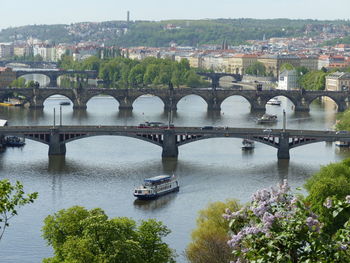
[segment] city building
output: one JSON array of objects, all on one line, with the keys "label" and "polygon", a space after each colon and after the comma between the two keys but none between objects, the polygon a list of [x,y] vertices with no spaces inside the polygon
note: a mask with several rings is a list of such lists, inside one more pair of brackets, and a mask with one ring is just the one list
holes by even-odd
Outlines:
[{"label": "city building", "polygon": [[0,58],[6,58],[13,57],[14,55],[14,47],[13,43],[0,43]]},{"label": "city building", "polygon": [[278,85],[277,89],[286,90],[292,90],[299,89],[299,86],[297,82],[298,79],[297,72],[296,70],[285,70],[280,73],[278,81]]},{"label": "city building", "polygon": [[346,72],[335,72],[326,76],[326,82],[325,89],[329,91],[336,91],[349,90],[350,86],[350,73]]},{"label": "city building", "polygon": [[11,68],[5,67],[0,67],[0,88],[8,87],[16,78],[16,74]]}]

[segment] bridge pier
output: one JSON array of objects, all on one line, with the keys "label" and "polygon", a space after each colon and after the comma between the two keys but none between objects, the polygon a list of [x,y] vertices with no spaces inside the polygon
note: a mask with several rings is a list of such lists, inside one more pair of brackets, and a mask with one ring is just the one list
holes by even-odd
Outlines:
[{"label": "bridge pier", "polygon": [[133,110],[133,102],[128,99],[126,96],[124,99],[120,99],[119,102],[119,110]]},{"label": "bridge pier", "polygon": [[289,134],[287,133],[282,133],[279,137],[279,144],[278,151],[277,155],[278,159],[290,159],[289,146]]},{"label": "bridge pier", "polygon": [[309,105],[297,105],[294,107],[294,111],[305,112],[309,112],[310,110],[310,109]]},{"label": "bridge pier", "polygon": [[50,131],[49,146],[49,150],[48,155],[51,156],[56,155],[64,156],[66,153],[66,145],[60,141],[60,137],[59,130],[56,128],[51,128]]},{"label": "bridge pier", "polygon": [[165,130],[164,133],[163,143],[162,148],[163,148],[162,153],[162,158],[177,158],[178,156],[178,147],[176,143],[176,138],[175,131],[171,130]]},{"label": "bridge pier", "polygon": [[57,76],[52,74],[49,76],[50,80],[50,81],[48,85],[50,87],[56,87],[58,86],[57,81]]}]

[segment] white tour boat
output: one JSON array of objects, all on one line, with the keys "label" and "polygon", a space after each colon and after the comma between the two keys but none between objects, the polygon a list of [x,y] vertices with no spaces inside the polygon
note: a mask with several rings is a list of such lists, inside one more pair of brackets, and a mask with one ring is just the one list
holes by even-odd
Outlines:
[{"label": "white tour boat", "polygon": [[271,99],[266,103],[269,105],[273,105],[280,106],[281,104],[281,100],[280,100],[276,97],[275,97]]},{"label": "white tour boat", "polygon": [[162,175],[144,179],[144,184],[134,189],[134,196],[138,198],[138,199],[145,200],[155,199],[163,195],[173,192],[179,191],[179,186],[178,182],[174,176]]},{"label": "white tour boat", "polygon": [[335,144],[337,147],[349,147],[350,146],[349,142],[340,141],[336,141]]},{"label": "white tour boat", "polygon": [[268,123],[266,124],[276,123],[277,121],[277,115],[274,115],[264,114],[262,117],[257,120],[258,125],[259,124],[263,124]]}]

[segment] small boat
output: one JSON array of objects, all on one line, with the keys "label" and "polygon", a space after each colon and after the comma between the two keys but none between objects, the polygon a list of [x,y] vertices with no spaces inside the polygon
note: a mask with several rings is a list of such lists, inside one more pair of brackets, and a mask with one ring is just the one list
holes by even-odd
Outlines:
[{"label": "small boat", "polygon": [[148,200],[155,199],[163,195],[170,194],[168,193],[179,191],[179,186],[178,182],[174,176],[162,175],[144,179],[144,184],[134,189],[134,196],[142,200]]},{"label": "small boat", "polygon": [[58,103],[63,106],[70,105],[70,102],[68,101],[65,101]]},{"label": "small boat", "polygon": [[9,147],[21,147],[25,145],[25,139],[23,138],[21,138],[17,136],[6,136],[5,139],[5,145]]},{"label": "small boat", "polygon": [[349,147],[350,145],[350,143],[348,142],[340,141],[336,141],[335,144],[335,146],[340,147]]},{"label": "small boat", "polygon": [[23,106],[24,104],[24,102],[20,100],[16,99],[8,99],[7,101],[1,102],[0,101],[0,106]]},{"label": "small boat", "polygon": [[243,147],[242,145],[242,150],[251,150],[255,148],[255,142],[253,140],[245,139],[242,141]]},{"label": "small boat", "polygon": [[266,103],[269,105],[273,105],[280,106],[281,105],[281,101],[277,99],[279,98],[275,97],[271,99]]},{"label": "small boat", "polygon": [[274,115],[264,114],[262,117],[257,120],[258,125],[259,124],[263,124],[268,123],[266,124],[273,123],[277,122],[277,115]]}]

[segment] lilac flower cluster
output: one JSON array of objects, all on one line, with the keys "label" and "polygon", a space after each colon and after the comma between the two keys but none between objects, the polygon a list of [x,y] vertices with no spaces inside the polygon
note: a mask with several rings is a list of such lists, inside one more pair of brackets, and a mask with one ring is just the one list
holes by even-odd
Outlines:
[{"label": "lilac flower cluster", "polygon": [[320,230],[322,226],[322,224],[315,218],[311,216],[306,219],[306,223],[309,228],[311,231],[320,232]]}]

